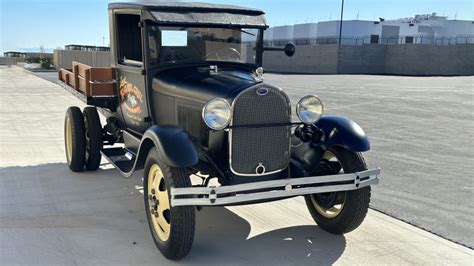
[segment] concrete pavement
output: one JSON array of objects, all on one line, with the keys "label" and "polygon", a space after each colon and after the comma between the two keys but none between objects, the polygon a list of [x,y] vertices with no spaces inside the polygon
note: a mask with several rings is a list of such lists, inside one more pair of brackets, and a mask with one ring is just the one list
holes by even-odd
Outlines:
[{"label": "concrete pavement", "polygon": [[[198,213],[197,232],[193,250],[189,257],[178,263],[167,262],[155,248],[148,231],[143,206],[143,197],[139,192],[141,184],[140,173],[134,178],[125,180],[105,163],[99,171],[76,174],[70,172],[65,164],[62,134],[64,112],[69,105],[82,106],[80,102],[57,85],[36,77],[19,68],[0,68],[0,265],[17,264],[213,264],[293,264],[298,265],[335,264],[472,264],[473,251],[375,211],[370,211],[364,224],[357,230],[344,236],[333,236],[316,227],[300,198],[271,203],[227,208],[208,208]],[[374,191],[375,198],[378,192],[378,186]]]},{"label": "concrete pavement", "polygon": [[364,155],[370,167],[382,167],[382,180],[373,193],[371,207],[415,225],[472,248],[474,247],[474,85],[474,77],[409,77],[353,75],[267,75],[267,80],[286,89],[294,103],[305,94],[316,93],[323,99],[327,113],[344,115],[359,123],[369,136],[371,143],[371,150]]}]

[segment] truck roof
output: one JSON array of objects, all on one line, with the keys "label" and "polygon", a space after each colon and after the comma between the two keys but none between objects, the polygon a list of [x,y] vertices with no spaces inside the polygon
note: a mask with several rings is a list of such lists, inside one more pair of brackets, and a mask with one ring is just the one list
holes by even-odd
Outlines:
[{"label": "truck roof", "polygon": [[261,10],[231,5],[215,4],[192,2],[131,2],[127,3],[109,3],[108,10],[125,9],[138,9],[143,10],[144,15],[143,19],[150,20],[163,24],[200,24],[221,25],[244,26],[268,27],[265,17],[265,12]]},{"label": "truck roof", "polygon": [[136,2],[119,2],[115,3],[109,3],[109,9],[119,9],[130,8],[134,9],[155,10],[180,11],[214,11],[229,12],[227,11],[235,12],[265,14],[262,10],[244,7],[232,5],[222,4],[214,4],[198,2],[142,2],[144,3]]}]

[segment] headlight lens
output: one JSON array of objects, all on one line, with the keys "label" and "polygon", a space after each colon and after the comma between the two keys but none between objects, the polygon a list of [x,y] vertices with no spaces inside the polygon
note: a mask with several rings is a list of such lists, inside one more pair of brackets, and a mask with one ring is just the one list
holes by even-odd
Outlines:
[{"label": "headlight lens", "polygon": [[215,130],[221,130],[228,126],[230,122],[231,118],[231,108],[228,102],[225,99],[217,98],[208,102],[203,109],[202,115],[203,119],[208,127]]},{"label": "headlight lens", "polygon": [[299,118],[302,122],[307,124],[314,123],[319,120],[322,115],[324,111],[324,107],[322,101],[316,96],[312,95],[308,95],[308,96],[303,97],[299,102],[296,107],[296,111]]}]

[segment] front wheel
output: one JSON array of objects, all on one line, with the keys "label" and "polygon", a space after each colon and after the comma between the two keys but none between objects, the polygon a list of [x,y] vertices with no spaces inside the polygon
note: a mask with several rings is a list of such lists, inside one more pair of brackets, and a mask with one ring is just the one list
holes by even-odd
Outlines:
[{"label": "front wheel", "polygon": [[[358,190],[315,194],[305,196],[306,204],[311,215],[320,228],[328,232],[335,234],[343,234],[355,230],[363,221],[367,213],[369,205],[371,193],[370,187],[365,187]],[[334,148],[327,151],[324,156],[323,166],[325,174],[353,173],[366,170],[367,168],[365,161],[361,154],[352,152],[342,148]]]},{"label": "front wheel", "polygon": [[154,241],[157,247],[166,258],[173,260],[177,260],[183,258],[190,252],[193,243],[195,227],[195,208],[189,206],[179,207],[172,207],[170,203],[170,187],[191,187],[191,181],[187,169],[183,168],[173,168],[166,165],[159,159],[159,155],[156,149],[152,148],[149,153],[145,164],[144,187],[144,197],[146,213],[150,230]]}]

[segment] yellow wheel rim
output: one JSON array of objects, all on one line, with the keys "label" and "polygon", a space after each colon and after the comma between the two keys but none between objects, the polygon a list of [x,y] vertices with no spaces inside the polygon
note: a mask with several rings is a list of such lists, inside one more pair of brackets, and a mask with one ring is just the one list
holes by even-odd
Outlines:
[{"label": "yellow wheel rim", "polygon": [[67,117],[66,120],[66,131],[65,135],[66,141],[66,154],[68,162],[70,162],[72,159],[72,151],[73,147],[72,140],[72,126],[69,117]]},{"label": "yellow wheel rim", "polygon": [[341,212],[344,206],[346,196],[344,194],[344,200],[342,204],[333,205],[332,207],[328,208],[323,207],[319,205],[315,199],[314,195],[313,195],[310,197],[314,207],[319,214],[326,218],[331,219],[337,217]]},{"label": "yellow wheel rim", "polygon": [[[318,203],[315,198],[315,195],[311,195],[310,197],[313,205],[317,212],[324,217],[330,219],[337,217],[341,212],[343,209],[346,199],[346,193],[344,193],[344,196],[341,204],[336,204],[328,208],[324,207],[319,204]],[[329,161],[336,159],[336,156],[332,153],[328,151],[323,155],[323,158]]]},{"label": "yellow wheel rim", "polygon": [[151,165],[148,175],[148,189],[147,193],[148,197],[150,218],[152,222],[153,227],[158,236],[161,241],[168,241],[170,234],[170,205],[167,188],[166,186],[164,177],[161,168],[157,164]]}]

